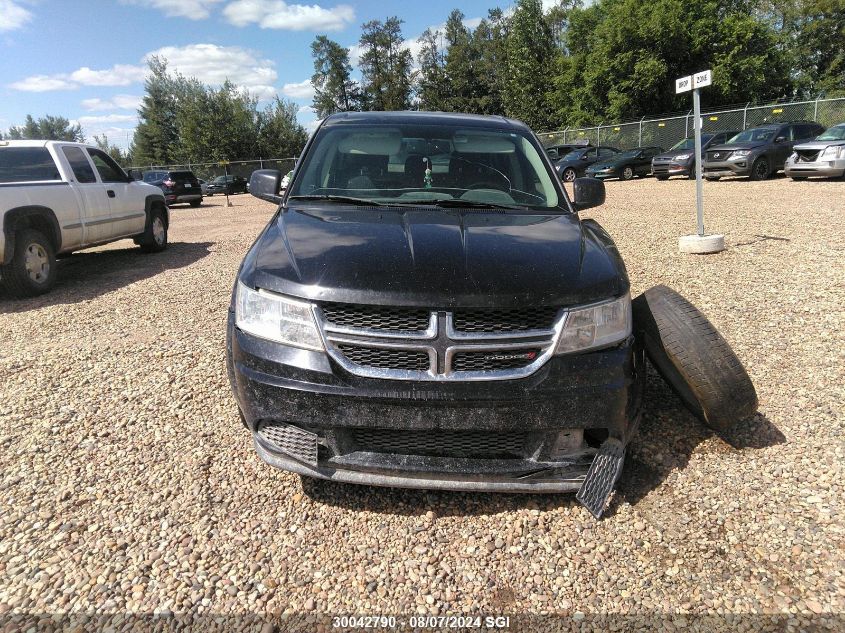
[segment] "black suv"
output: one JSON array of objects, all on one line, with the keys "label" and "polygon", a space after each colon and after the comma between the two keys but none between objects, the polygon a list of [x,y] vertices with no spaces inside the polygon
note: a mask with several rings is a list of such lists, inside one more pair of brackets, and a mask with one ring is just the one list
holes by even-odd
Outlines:
[{"label": "black suv", "polygon": [[167,205],[182,203],[188,203],[193,207],[200,207],[203,198],[201,186],[196,176],[190,171],[151,170],[144,172],[142,178],[144,182],[157,186],[161,189],[164,194]]},{"label": "black suv", "polygon": [[620,153],[620,150],[614,147],[604,146],[595,147],[579,148],[571,151],[555,163],[555,167],[562,180],[566,182],[574,181],[576,177],[584,176],[587,168],[591,165],[597,162],[610,160]]},{"label": "black suv", "polygon": [[812,139],[824,131],[824,127],[815,122],[802,121],[796,122],[770,124],[748,129],[737,134],[726,143],[709,147],[703,165],[703,175],[709,180],[717,180],[724,176],[748,176],[753,180],[764,180],[782,170],[796,143]]},{"label": "black suv", "polygon": [[[638,423],[645,377],[643,348],[632,334],[632,304],[626,269],[610,236],[595,220],[579,218],[578,211],[604,202],[604,184],[592,178],[575,179],[570,200],[536,136],[522,123],[504,118],[426,112],[347,112],[328,116],[309,139],[287,191],[280,193],[281,171],[256,170],[250,180],[251,194],[281,206],[244,257],[235,282],[227,327],[227,372],[243,421],[261,458],[274,466],[314,478],[373,485],[479,491],[542,492],[578,491],[578,499],[598,516],[621,470],[624,450]],[[694,336],[696,354],[719,347],[711,333]],[[752,386],[748,401],[730,400],[730,416],[757,405]],[[662,289],[633,303],[639,310],[667,295]],[[735,367],[715,362],[695,374],[706,376],[713,366]],[[445,153],[448,160],[432,162],[429,157]],[[685,322],[678,313],[663,323]],[[686,394],[712,392],[696,386]],[[662,340],[654,333],[642,340]]]},{"label": "black suv", "polygon": [[[696,176],[695,137],[689,137],[680,141],[667,151],[656,156],[652,160],[652,172],[658,180],[665,180],[672,176],[680,175],[694,180]],[[702,157],[709,147],[723,144],[736,135],[739,131],[721,131],[710,133],[702,133],[701,140]]]},{"label": "black suv", "polygon": [[215,194],[221,194],[232,195],[236,193],[247,193],[247,180],[239,176],[230,175],[226,176],[218,176],[207,184],[207,195],[211,196]]}]

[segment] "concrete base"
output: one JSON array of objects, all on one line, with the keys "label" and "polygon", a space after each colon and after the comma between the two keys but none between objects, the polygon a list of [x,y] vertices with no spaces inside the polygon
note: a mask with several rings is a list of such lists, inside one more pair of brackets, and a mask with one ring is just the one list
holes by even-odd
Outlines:
[{"label": "concrete base", "polygon": [[708,254],[722,252],[725,248],[724,234],[714,234],[701,236],[695,234],[679,237],[679,249],[681,253],[694,254]]}]

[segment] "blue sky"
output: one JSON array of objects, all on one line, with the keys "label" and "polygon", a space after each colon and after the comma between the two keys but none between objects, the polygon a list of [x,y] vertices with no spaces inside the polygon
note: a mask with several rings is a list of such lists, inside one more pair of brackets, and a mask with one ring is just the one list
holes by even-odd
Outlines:
[{"label": "blue sky", "polygon": [[60,115],[81,123],[87,136],[105,132],[116,145],[126,147],[136,123],[136,110],[143,92],[144,58],[153,53],[165,56],[173,68],[211,84],[219,84],[227,77],[265,100],[278,93],[300,105],[300,121],[306,125],[315,119],[310,111],[312,62],[309,47],[316,34],[326,34],[349,48],[357,44],[362,22],[396,15],[405,21],[403,32],[413,50],[413,42],[428,27],[442,25],[452,8],[460,7],[472,27],[492,6],[510,7],[512,0],[420,0],[413,2],[362,0],[295,0],[0,0],[0,131],[22,122],[26,116]]}]

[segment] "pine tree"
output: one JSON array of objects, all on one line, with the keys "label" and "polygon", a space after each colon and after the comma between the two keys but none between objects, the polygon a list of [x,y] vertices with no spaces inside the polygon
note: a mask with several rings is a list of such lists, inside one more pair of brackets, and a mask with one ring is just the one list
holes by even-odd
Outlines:
[{"label": "pine tree", "polygon": [[547,96],[549,71],[552,67],[554,42],[548,23],[544,18],[541,0],[519,0],[510,21],[510,26],[507,38],[507,71],[504,82],[504,102],[506,113],[510,116],[520,119],[536,131],[548,129],[551,119]]},{"label": "pine tree", "polygon": [[448,102],[450,110],[458,112],[474,113],[478,112],[478,98],[482,80],[478,75],[477,50],[472,44],[470,30],[463,24],[464,14],[456,9],[449,14],[445,27],[445,37],[448,47],[446,55],[445,68],[450,96]]},{"label": "pine tree", "polygon": [[166,165],[175,161],[179,137],[176,120],[177,116],[177,102],[174,92],[174,82],[168,74],[166,60],[153,56],[148,63],[151,73],[145,83],[145,93],[139,113],[139,123],[135,132],[132,149],[132,153],[138,165]]},{"label": "pine tree", "polygon": [[71,125],[70,121],[64,117],[48,115],[34,119],[31,115],[27,115],[24,124],[20,126],[11,127],[7,133],[10,140],[23,140],[27,139],[40,140],[54,140],[76,142],[84,142],[84,134],[79,124]]},{"label": "pine tree", "polygon": [[411,102],[412,82],[414,78],[413,67],[413,59],[410,51],[403,47],[404,42],[401,31],[402,20],[396,17],[389,17],[383,22],[374,19],[364,24],[360,44],[362,51],[359,64],[362,75],[362,109],[382,111],[387,110],[404,110],[409,109]]},{"label": "pine tree", "polygon": [[418,40],[421,45],[417,60],[419,67],[417,89],[420,109],[431,111],[443,111],[448,110],[449,89],[445,71],[445,56],[439,45],[441,34],[439,30],[432,31],[430,28],[425,30]]},{"label": "pine tree", "polygon": [[297,122],[297,107],[292,101],[281,100],[277,97],[274,102],[267,106],[259,115],[258,154],[263,157],[287,157],[298,156],[302,150],[307,140],[307,134],[304,128]]},{"label": "pine tree", "polygon": [[360,98],[358,84],[351,77],[352,68],[349,61],[349,51],[323,34],[316,37],[311,46],[311,50],[314,61],[314,73],[311,79],[315,92],[313,103],[318,118],[322,118],[336,112],[345,111],[351,111],[360,109]]}]

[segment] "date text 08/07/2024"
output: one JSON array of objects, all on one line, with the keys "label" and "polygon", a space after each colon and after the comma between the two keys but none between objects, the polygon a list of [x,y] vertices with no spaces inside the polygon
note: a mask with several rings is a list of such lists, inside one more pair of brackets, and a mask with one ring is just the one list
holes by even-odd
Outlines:
[{"label": "date text 08/07/2024", "polygon": [[464,629],[468,628],[487,629],[510,629],[510,616],[447,616],[415,615],[407,618],[392,616],[336,616],[332,618],[332,627],[343,629],[391,629],[409,627],[413,629],[434,629],[451,628]]}]

